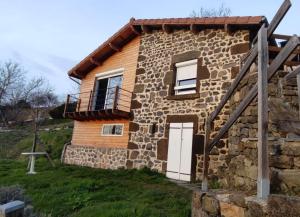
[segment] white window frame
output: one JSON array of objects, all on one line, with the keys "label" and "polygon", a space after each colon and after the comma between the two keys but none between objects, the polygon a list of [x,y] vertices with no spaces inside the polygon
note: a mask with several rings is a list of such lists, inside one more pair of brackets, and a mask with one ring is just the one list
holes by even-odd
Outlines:
[{"label": "white window frame", "polygon": [[[102,127],[101,132],[101,136],[107,136],[118,137],[123,136],[124,132],[124,124],[118,123],[116,124],[103,124]],[[104,127],[107,126],[114,126],[115,125],[122,126],[122,131],[121,135],[110,134],[106,134],[102,133],[104,132]]]},{"label": "white window frame", "polygon": [[[176,68],[176,82],[174,87],[175,93],[175,95],[179,95],[192,94],[196,93],[197,79],[197,65],[198,59],[195,59],[191,60],[177,63],[175,64]],[[191,79],[195,79],[196,81],[196,83],[195,84],[179,85],[180,80],[178,80],[177,72],[180,67],[190,66],[191,65],[196,65],[196,70],[195,74],[196,74],[195,78],[189,78]],[[194,90],[188,90],[184,91],[186,89],[191,89],[189,88],[194,88]],[[183,92],[180,92],[181,89]]]},{"label": "white window frame", "polygon": [[125,74],[124,73],[125,69],[123,68],[119,68],[117,69],[116,69],[108,71],[101,72],[96,74],[97,81],[98,80],[108,78],[117,76]]},{"label": "white window frame", "polygon": [[[108,78],[109,79],[113,77],[119,76],[122,75],[122,84],[123,86],[124,74],[125,68],[117,68],[119,69],[115,69],[111,70],[98,73],[97,73],[95,77],[96,77],[96,81],[99,80]],[[96,105],[96,100],[93,100],[92,104],[92,108],[95,109]],[[98,86],[98,82],[96,82],[95,89],[95,91],[97,91],[99,87]],[[107,97],[107,96],[106,94],[105,101],[106,103]]]}]

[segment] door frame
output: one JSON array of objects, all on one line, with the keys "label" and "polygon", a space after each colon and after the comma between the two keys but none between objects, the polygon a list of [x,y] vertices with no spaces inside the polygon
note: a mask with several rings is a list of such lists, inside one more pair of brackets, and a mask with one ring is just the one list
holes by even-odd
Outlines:
[{"label": "door frame", "polygon": [[[193,124],[193,137],[192,152],[191,173],[191,180],[192,182],[196,180],[196,176],[197,158],[196,154],[203,154],[204,140],[204,135],[198,135],[198,129],[199,121],[198,123],[199,118],[198,115],[194,114],[189,114],[191,115],[167,115],[165,134],[165,138],[167,138],[166,144],[168,148],[169,142],[169,137],[170,123],[185,123],[192,122]],[[203,144],[202,146],[198,144]],[[168,154],[168,149],[167,152]]]}]

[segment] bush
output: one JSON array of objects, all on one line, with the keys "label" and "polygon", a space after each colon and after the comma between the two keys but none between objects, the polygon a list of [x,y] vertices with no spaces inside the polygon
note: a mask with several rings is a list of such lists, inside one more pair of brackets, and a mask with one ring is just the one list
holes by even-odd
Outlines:
[{"label": "bush", "polygon": [[65,104],[66,103],[62,104],[56,107],[49,111],[49,115],[54,119],[61,119],[65,118],[63,117],[65,105]]}]

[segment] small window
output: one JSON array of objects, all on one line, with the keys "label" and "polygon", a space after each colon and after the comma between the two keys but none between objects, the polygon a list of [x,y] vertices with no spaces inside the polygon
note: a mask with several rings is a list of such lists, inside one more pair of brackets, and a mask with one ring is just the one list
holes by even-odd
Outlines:
[{"label": "small window", "polygon": [[191,94],[196,93],[197,72],[197,59],[194,59],[196,60],[192,60],[178,63],[175,64],[176,68],[176,81],[174,89],[175,91],[175,95]]},{"label": "small window", "polygon": [[122,136],[123,134],[123,126],[125,125],[121,124],[104,124],[102,130],[102,135],[105,136]]}]

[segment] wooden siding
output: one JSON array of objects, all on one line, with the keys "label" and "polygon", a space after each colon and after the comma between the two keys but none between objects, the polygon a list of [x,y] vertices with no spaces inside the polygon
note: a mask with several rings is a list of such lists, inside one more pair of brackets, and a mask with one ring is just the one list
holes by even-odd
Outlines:
[{"label": "wooden siding", "polygon": [[[82,79],[82,82],[80,92],[83,93],[81,97],[81,105],[87,105],[89,100],[89,92],[94,90],[95,82],[96,78],[96,74],[113,70],[121,68],[124,68],[122,87],[121,88],[128,91],[132,92],[134,87],[136,70],[140,39],[141,38],[137,37],[123,47],[121,51],[116,53],[105,61],[104,61],[102,65],[97,67],[89,73],[88,73],[86,77]],[[120,96],[122,105],[124,104],[127,107],[121,107],[122,110],[126,111],[130,111],[130,100],[132,99],[127,97],[123,95],[131,95],[125,91],[121,91],[122,96]],[[81,111],[85,111],[84,107]],[[122,101],[124,100],[129,102]]]},{"label": "wooden siding", "polygon": [[[73,136],[72,141],[72,145],[90,146],[101,147],[122,148],[126,148],[128,143],[129,135],[128,131],[129,125],[128,120],[115,120],[113,121],[75,121],[74,124]],[[103,124],[124,124],[123,131],[123,135],[121,136],[102,136],[102,130]]]},{"label": "wooden siding", "polygon": [[[108,120],[98,121],[94,121],[74,121],[74,127],[72,141],[72,145],[81,145],[101,147],[112,147],[119,148],[121,147],[126,148],[128,144],[128,138],[129,140],[128,132],[129,120],[113,120],[115,121]],[[104,61],[102,65],[97,67],[89,73],[88,73],[86,77],[82,79],[81,90],[80,92],[91,92],[94,88],[96,78],[96,74],[120,68],[124,68],[122,87],[124,89],[132,92],[134,87],[137,62],[138,55],[140,42],[140,38],[137,37],[123,47],[121,51],[116,53],[105,61]],[[120,123],[124,124],[123,136],[101,136],[102,124],[110,124],[112,123]],[[82,96],[82,100],[81,104],[88,104],[89,97]],[[130,111],[129,107],[130,105],[131,98],[127,98],[127,103],[128,107],[127,110]]]}]

